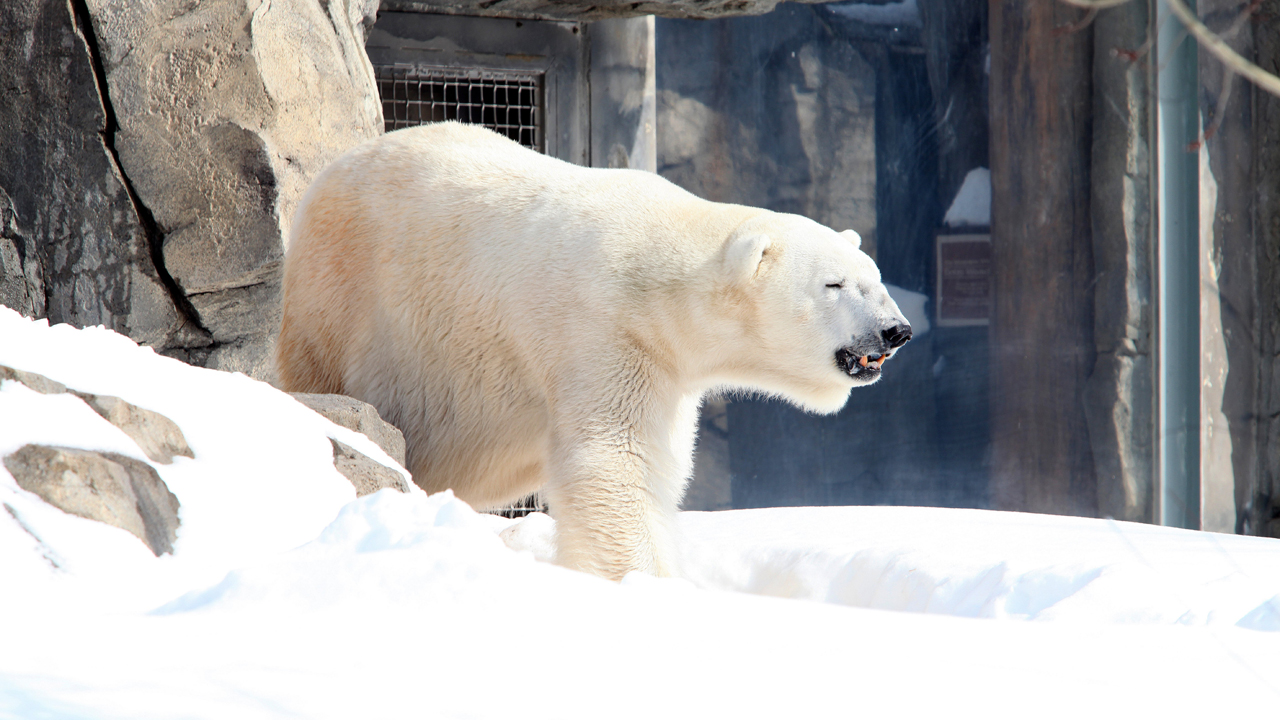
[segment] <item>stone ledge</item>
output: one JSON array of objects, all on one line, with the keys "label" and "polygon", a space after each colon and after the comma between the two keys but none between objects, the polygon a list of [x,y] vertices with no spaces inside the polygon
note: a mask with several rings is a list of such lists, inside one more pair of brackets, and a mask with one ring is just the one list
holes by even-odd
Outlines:
[{"label": "stone ledge", "polygon": [[[651,0],[644,2],[628,2],[620,0],[476,0],[438,0],[434,2],[419,0],[383,0],[379,9],[386,11],[401,11],[480,16],[571,21],[590,21],[651,15],[673,18],[696,19],[711,19],[768,13],[776,7],[778,0]],[[791,0],[804,3],[820,3],[828,0]]]}]

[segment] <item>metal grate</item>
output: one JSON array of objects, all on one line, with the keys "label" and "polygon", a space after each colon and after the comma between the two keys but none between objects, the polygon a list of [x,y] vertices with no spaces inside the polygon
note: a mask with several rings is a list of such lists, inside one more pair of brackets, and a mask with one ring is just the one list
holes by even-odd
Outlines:
[{"label": "metal grate", "polygon": [[386,132],[436,121],[453,120],[486,126],[536,151],[543,151],[543,73],[457,68],[443,68],[398,63],[374,66],[383,107]]}]

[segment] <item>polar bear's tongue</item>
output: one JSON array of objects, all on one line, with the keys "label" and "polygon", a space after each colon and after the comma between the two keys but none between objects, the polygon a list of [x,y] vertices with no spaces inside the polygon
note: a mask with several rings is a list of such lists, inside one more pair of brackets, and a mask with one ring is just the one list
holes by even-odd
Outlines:
[{"label": "polar bear's tongue", "polygon": [[865,370],[879,370],[884,361],[890,357],[891,353],[879,355],[868,355],[856,356],[851,348],[842,348],[836,352],[836,363],[845,372],[852,376],[856,376]]},{"label": "polar bear's tongue", "polygon": [[869,356],[863,356],[859,358],[859,364],[863,367],[871,367],[879,369],[883,363],[891,357],[892,353],[888,353],[883,355],[878,355],[873,357]]}]

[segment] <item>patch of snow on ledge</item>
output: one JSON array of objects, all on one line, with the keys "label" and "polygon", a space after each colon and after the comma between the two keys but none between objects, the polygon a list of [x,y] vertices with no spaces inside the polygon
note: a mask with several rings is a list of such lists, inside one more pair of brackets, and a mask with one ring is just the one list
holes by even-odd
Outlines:
[{"label": "patch of snow on ledge", "polygon": [[877,4],[859,2],[830,5],[832,11],[851,20],[879,26],[895,26],[922,27],[922,20],[916,0],[904,0],[900,2]]},{"label": "patch of snow on ledge", "polygon": [[918,337],[928,332],[931,327],[925,307],[928,300],[928,295],[885,283],[885,286],[889,294],[902,312],[912,329],[913,337]]},{"label": "patch of snow on ledge", "polygon": [[944,218],[944,224],[950,227],[979,226],[989,226],[991,219],[991,206],[992,194],[990,172],[987,168],[979,167],[968,172]]}]

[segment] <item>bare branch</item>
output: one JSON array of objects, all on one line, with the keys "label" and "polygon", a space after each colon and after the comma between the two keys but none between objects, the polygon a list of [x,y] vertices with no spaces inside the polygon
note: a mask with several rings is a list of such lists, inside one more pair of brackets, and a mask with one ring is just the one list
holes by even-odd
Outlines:
[{"label": "bare branch", "polygon": [[1077,22],[1056,27],[1054,31],[1054,36],[1060,36],[1081,31],[1088,27],[1094,20],[1098,13],[1097,8],[1090,8],[1081,19]]},{"label": "bare branch", "polygon": [[[1182,0],[1164,0],[1171,10],[1209,53],[1213,55],[1232,71],[1246,78],[1262,89],[1276,96],[1280,96],[1280,78],[1264,70],[1238,54],[1210,29],[1201,22]],[[1085,0],[1063,0],[1071,5]]]},{"label": "bare branch", "polygon": [[1218,35],[1223,38],[1229,38],[1234,37],[1260,8],[1262,4],[1263,0],[1252,0],[1248,6],[1238,16],[1227,30]]},{"label": "bare branch", "polygon": [[1199,138],[1188,145],[1188,151],[1195,152],[1199,150],[1201,146],[1215,136],[1223,121],[1230,98],[1236,75],[1228,66],[1224,65],[1222,85],[1214,110],[1213,117],[1208,127],[1201,132]]}]

